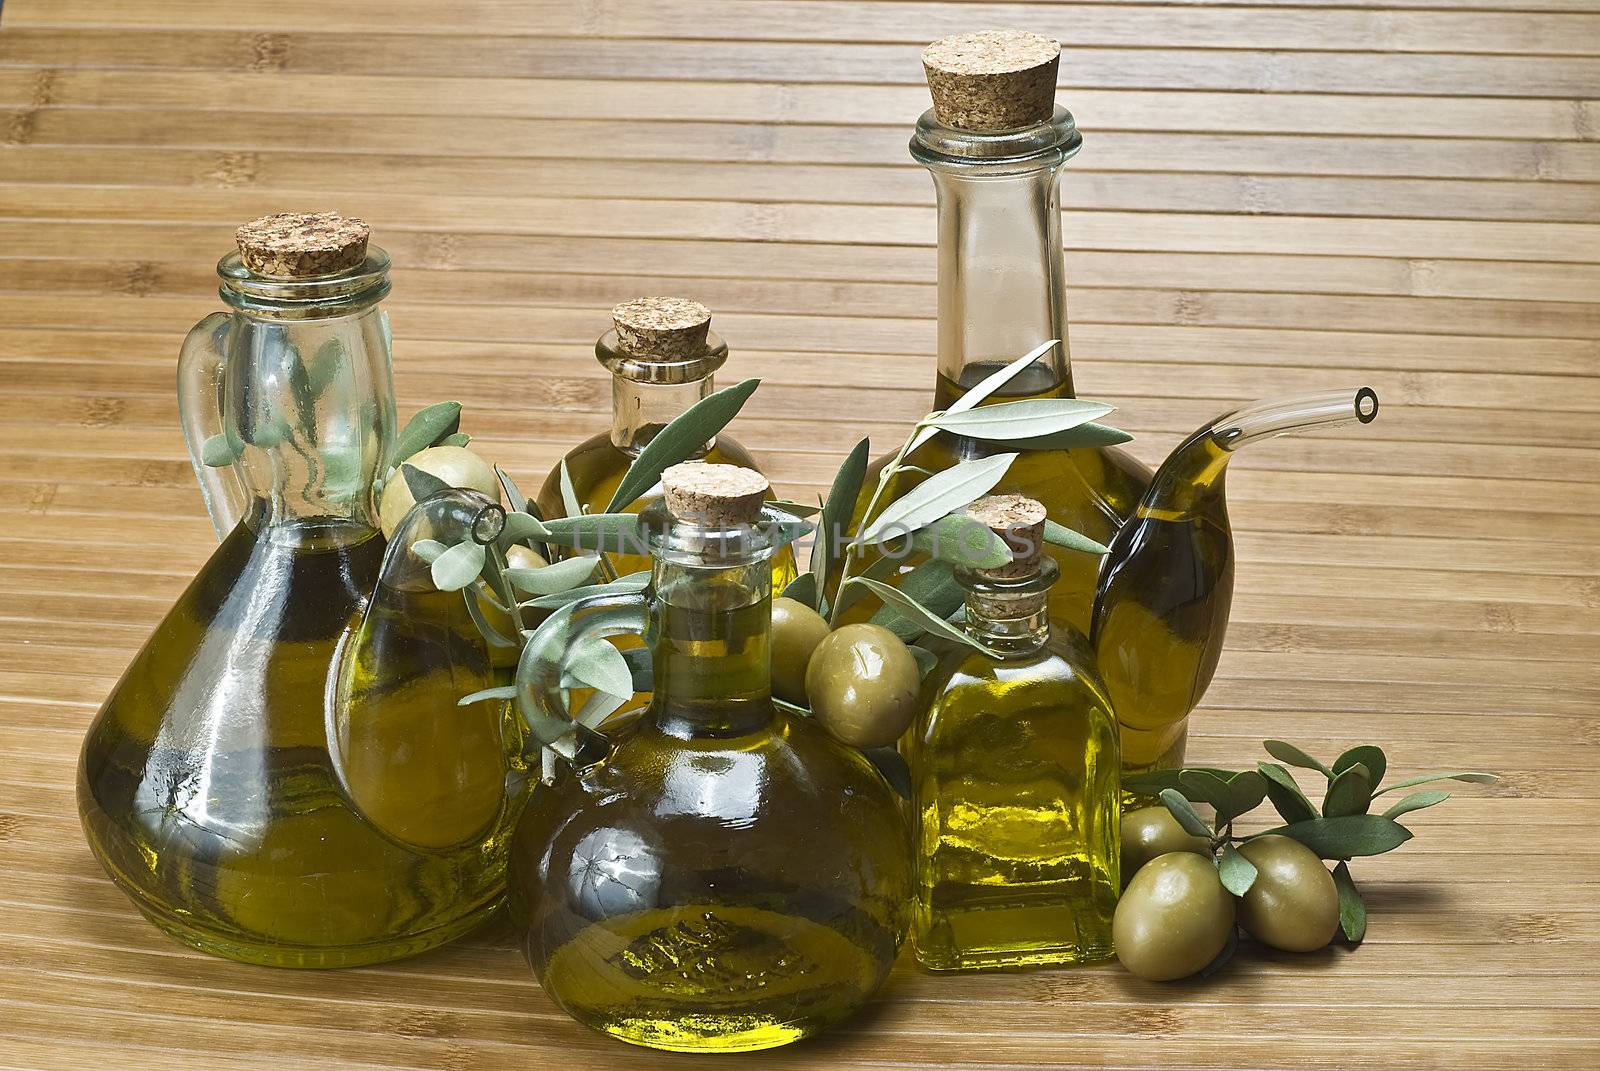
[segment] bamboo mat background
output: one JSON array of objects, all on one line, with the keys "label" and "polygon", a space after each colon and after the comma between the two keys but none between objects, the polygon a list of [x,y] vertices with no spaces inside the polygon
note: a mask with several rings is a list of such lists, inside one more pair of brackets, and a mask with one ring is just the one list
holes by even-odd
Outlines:
[{"label": "bamboo mat background", "polygon": [[213,545],[176,428],[172,363],[184,330],[216,305],[211,268],[237,223],[273,209],[334,207],[369,218],[398,265],[392,302],[401,410],[454,396],[484,449],[532,485],[568,445],[606,426],[610,389],[590,350],[612,303],[647,292],[688,293],[709,303],[736,353],[728,374],[766,379],[735,429],[792,497],[816,493],[858,435],[886,448],[930,402],[933,338],[931,185],[904,148],[924,104],[917,48],[942,33],[995,25],[1032,27],[1065,40],[1061,95],[1087,133],[1063,186],[1077,379],[1084,395],[1112,400],[1147,460],[1234,402],[1314,387],[1373,384],[1385,406],[1372,428],[1256,447],[1233,467],[1240,587],[1226,651],[1191,748],[1197,761],[1246,764],[1269,735],[1327,754],[1370,739],[1389,746],[1397,773],[1456,766],[1501,769],[1507,781],[1414,816],[1418,837],[1394,855],[1356,865],[1375,914],[1365,948],[1298,957],[1251,948],[1210,984],[1146,986],[1115,969],[934,980],[901,966],[879,1006],[827,1039],[742,1062],[759,1067],[1594,1067],[1600,1060],[1600,856],[1590,819],[1600,762],[1595,464],[1600,458],[1600,100],[1600,15],[1593,0],[1442,0],[1156,4],[491,0],[222,4],[197,0],[6,0],[0,32],[0,1067],[497,1069],[545,1066],[688,1067],[699,1061],[633,1051],[580,1030],[547,1002],[501,932],[388,968],[317,974],[249,968],[189,954],[145,925],[99,872],[78,835],[71,785],[80,732],[123,666]]}]

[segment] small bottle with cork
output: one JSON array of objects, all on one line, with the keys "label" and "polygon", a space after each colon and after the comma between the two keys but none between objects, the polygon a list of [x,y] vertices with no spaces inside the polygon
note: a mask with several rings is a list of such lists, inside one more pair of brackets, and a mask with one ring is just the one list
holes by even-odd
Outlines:
[{"label": "small bottle with cork", "polygon": [[1041,554],[1046,511],[1039,502],[1015,494],[979,498],[966,513],[1002,538],[1012,550],[1011,562],[995,568],[958,570],[957,578],[966,590],[964,627],[980,647],[946,642],[922,692],[923,711],[903,744],[912,781],[913,844],[918,848],[911,941],[917,959],[926,969],[948,971],[1066,965],[1107,959],[1112,953],[1111,925],[1119,888],[1119,748],[1117,723],[1082,636],[1051,626],[1047,601],[1059,574],[1054,560]]},{"label": "small bottle with cork", "polygon": [[[700,302],[678,297],[643,297],[617,305],[612,311],[612,328],[599,338],[594,349],[598,360],[613,376],[613,427],[569,450],[564,459],[573,497],[584,512],[639,512],[647,500],[644,496],[632,502],[612,502],[624,475],[641,450],[666,424],[714,390],[714,375],[728,359],[728,346],[711,328],[712,312]],[[724,432],[707,444],[699,460],[757,470],[757,465],[747,449]],[[570,511],[561,484],[560,464],[549,473],[537,497],[538,508],[548,518],[565,517]],[[786,546],[772,557],[775,589],[780,591],[796,575],[793,551]],[[621,575],[651,568],[647,556],[618,554],[611,557]]]}]

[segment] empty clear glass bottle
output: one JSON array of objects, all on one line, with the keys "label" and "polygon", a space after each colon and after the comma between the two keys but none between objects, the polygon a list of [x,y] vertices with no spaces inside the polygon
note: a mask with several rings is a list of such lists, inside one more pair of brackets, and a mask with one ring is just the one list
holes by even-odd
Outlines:
[{"label": "empty clear glass bottle", "polygon": [[[534,689],[543,718],[565,718],[560,695],[563,658],[587,636],[642,630],[652,654],[655,689],[647,712],[588,749],[535,792],[518,829],[512,861],[512,903],[529,961],[547,993],[578,1021],[629,1043],[680,1051],[762,1049],[814,1034],[858,1010],[885,979],[902,942],[909,896],[910,851],[898,798],[861,754],[836,742],[811,720],[779,711],[770,698],[770,560],[776,548],[767,528],[780,516],[759,506],[767,482],[757,474],[727,466],[688,464],[669,469],[664,479],[671,507],[655,504],[642,514],[654,557],[652,586],[641,596],[603,596],[577,603],[566,625],[554,617],[530,641],[540,684]],[[694,508],[695,474],[684,470],[743,473],[745,495],[737,517]]]},{"label": "empty clear glass bottle", "polygon": [[[395,592],[415,585],[406,541],[386,547],[371,506],[371,489],[391,447],[395,413],[386,322],[379,303],[389,290],[387,255],[365,244],[365,224],[331,217],[268,217],[293,240],[282,252],[289,262],[319,249],[342,262],[301,264],[307,275],[265,275],[235,252],[219,264],[222,298],[234,311],[207,317],[186,340],[178,373],[185,432],[222,543],[142,648],[88,729],[79,766],[78,803],[89,846],[113,879],[155,924],[188,944],[219,955],[278,966],[325,967],[387,960],[437,945],[475,925],[501,902],[511,807],[502,797],[507,760],[497,744],[505,712],[475,712],[463,723],[455,699],[490,680],[487,653],[470,621],[425,613],[399,624]],[[453,540],[490,528],[498,508],[455,492],[418,506],[402,527]]]},{"label": "empty clear glass bottle", "polygon": [[1119,889],[1119,766],[1117,724],[1081,635],[1050,624],[1046,599],[1059,574],[1053,560],[1039,555],[1045,511],[1039,503],[1017,496],[997,496],[976,502],[970,512],[1008,539],[1017,554],[1012,566],[957,573],[966,590],[965,629],[989,651],[949,642],[924,684],[923,712],[904,743],[912,781],[913,842],[917,849],[912,945],[919,964],[937,971],[1075,964],[1103,960],[1112,954],[1111,924]]}]

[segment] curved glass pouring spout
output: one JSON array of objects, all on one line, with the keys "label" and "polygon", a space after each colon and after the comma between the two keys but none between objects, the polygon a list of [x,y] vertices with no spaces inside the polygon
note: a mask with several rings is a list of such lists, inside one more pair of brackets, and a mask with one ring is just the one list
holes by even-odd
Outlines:
[{"label": "curved glass pouring spout", "polygon": [[1242,446],[1280,435],[1358,422],[1368,424],[1377,416],[1378,397],[1369,387],[1259,401],[1221,417],[1192,434],[1165,460],[1133,515],[1114,538],[1101,573],[1093,610],[1091,640],[1121,728],[1123,775],[1181,767],[1184,758],[1188,717],[1210,684],[1224,640],[1233,589],[1234,555],[1225,494],[1226,465]]}]

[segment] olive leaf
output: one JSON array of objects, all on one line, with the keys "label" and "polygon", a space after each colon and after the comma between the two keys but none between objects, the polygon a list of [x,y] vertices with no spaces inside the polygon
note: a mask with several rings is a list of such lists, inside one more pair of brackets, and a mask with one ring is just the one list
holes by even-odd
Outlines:
[{"label": "olive leaf", "polygon": [[815,576],[820,589],[826,589],[832,570],[836,567],[847,530],[860,494],[868,465],[869,439],[863,438],[854,445],[834,477],[819,521],[817,538],[813,545],[809,564],[810,572]]},{"label": "olive leaf", "polygon": [[244,444],[237,436],[227,433],[219,433],[207,437],[201,445],[200,454],[202,464],[208,467],[221,468],[234,464],[243,454]]},{"label": "olive leaf", "polygon": [[1008,441],[1008,446],[1019,451],[1054,450],[1115,446],[1132,441],[1133,436],[1122,430],[1094,422],[1088,422],[1058,433]]},{"label": "olive leaf", "polygon": [[622,696],[598,690],[592,693],[573,716],[574,721],[591,729],[597,729],[614,713],[629,701],[632,695]]},{"label": "olive leaf", "polygon": [[1258,876],[1258,870],[1250,861],[1231,844],[1224,844],[1217,858],[1219,877],[1224,887],[1235,896],[1244,896],[1254,884]]},{"label": "olive leaf", "polygon": [[1483,784],[1494,784],[1500,779],[1497,774],[1474,771],[1452,771],[1427,774],[1411,778],[1386,786],[1374,794],[1374,796],[1382,795],[1396,790],[1415,786],[1440,780],[1457,780],[1465,782]]},{"label": "olive leaf", "polygon": [[436,540],[423,538],[413,542],[410,548],[411,553],[424,562],[430,564],[436,560],[449,549],[448,545]]},{"label": "olive leaf", "polygon": [[409,464],[402,464],[400,470],[415,501],[420,502],[433,495],[451,489],[451,485],[434,475]]},{"label": "olive leaf", "polygon": [[1181,789],[1180,779],[1182,774],[1188,772],[1200,772],[1212,774],[1224,780],[1236,776],[1233,771],[1218,768],[1193,767],[1182,769],[1167,769],[1151,770],[1136,774],[1127,775],[1122,780],[1123,788],[1133,791],[1153,795],[1166,788]]},{"label": "olive leaf", "polygon": [[1449,792],[1430,790],[1407,795],[1383,812],[1383,818],[1395,819],[1404,814],[1436,805],[1451,797]]},{"label": "olive leaf", "polygon": [[910,770],[906,760],[894,746],[862,749],[862,753],[877,769],[884,779],[902,799],[910,800],[912,790]]},{"label": "olive leaf", "polygon": [[[965,589],[955,580],[953,568],[947,561],[931,560],[918,565],[902,577],[898,586],[899,592],[941,620],[947,620],[952,612],[965,602]],[[902,639],[908,641],[928,631],[917,617],[903,613],[887,602],[872,615],[871,622],[887,627]],[[867,572],[848,579],[839,593],[839,607],[846,607],[845,594],[855,589],[873,591],[872,584],[882,584]]]},{"label": "olive leaf", "polygon": [[653,653],[648,646],[638,646],[624,649],[621,652],[630,669],[635,693],[650,692],[654,687],[654,674]]},{"label": "olive leaf", "polygon": [[759,385],[760,380],[753,378],[711,394],[697,402],[671,421],[652,437],[632,462],[604,511],[611,514],[630,504],[653,488],[665,469],[695,456],[735,417],[745,402]]},{"label": "olive leaf", "polygon": [[912,655],[918,666],[919,679],[925,679],[937,666],[938,658],[932,651],[917,645],[908,645],[907,649]]},{"label": "olive leaf", "polygon": [[491,700],[502,701],[512,700],[516,698],[517,692],[516,686],[497,686],[474,692],[462,697],[458,701],[458,706],[467,706],[478,702]]},{"label": "olive leaf", "polygon": [[505,578],[521,592],[533,595],[549,595],[569,590],[587,583],[598,565],[598,558],[590,556],[579,556],[537,568],[509,568],[504,571]]},{"label": "olive leaf", "polygon": [[1359,763],[1366,766],[1370,775],[1369,783],[1374,788],[1380,785],[1387,768],[1387,758],[1382,748],[1375,745],[1358,745],[1347,750],[1336,759],[1331,768],[1335,775],[1340,774],[1355,764]]},{"label": "olive leaf", "polygon": [[457,432],[442,438],[437,445],[444,446],[451,446],[464,447],[470,444],[471,440],[471,436],[465,433]]},{"label": "olive leaf", "polygon": [[627,513],[601,513],[552,519],[544,522],[544,538],[547,543],[574,548],[637,555],[647,554],[650,550],[637,514]]},{"label": "olive leaf", "polygon": [[926,426],[984,441],[1005,441],[1059,434],[1112,412],[1114,407],[1100,402],[1071,398],[1034,398],[1012,401],[963,411],[936,413],[923,420]]},{"label": "olive leaf", "polygon": [[485,547],[469,539],[449,548],[431,563],[431,576],[436,587],[441,591],[457,591],[474,582],[483,571],[486,559]]},{"label": "olive leaf", "polygon": [[[389,465],[398,465],[410,457],[458,431],[462,409],[461,402],[447,401],[426,406],[415,414],[396,438]],[[413,491],[414,496],[420,500],[422,496]]]},{"label": "olive leaf", "polygon": [[506,546],[531,539],[540,541],[549,534],[543,523],[531,514],[524,512],[509,512],[506,516],[502,530],[497,542]]},{"label": "olive leaf", "polygon": [[1338,892],[1340,927],[1347,941],[1353,945],[1359,945],[1363,939],[1367,928],[1367,910],[1364,900],[1349,871],[1347,862],[1340,860],[1333,871],[1334,882]]},{"label": "olive leaf", "polygon": [[1210,826],[1204,821],[1185,797],[1176,789],[1162,789],[1158,798],[1189,835],[1204,837],[1209,841],[1215,835]]},{"label": "olive leaf", "polygon": [[[463,599],[470,618],[479,631],[486,643],[494,647],[509,649],[518,646],[517,640],[504,634],[489,621],[484,613],[480,604],[481,594],[473,584],[462,589]],[[488,599],[492,604],[496,600]]]},{"label": "olive leaf", "polygon": [[[871,561],[855,575],[882,581],[896,573],[904,562],[903,558],[886,552]],[[859,586],[846,586],[836,591],[831,612],[832,620],[836,620],[863,595],[866,589]],[[947,579],[957,592],[955,606],[965,599],[960,588],[954,585],[953,575],[950,571],[948,563],[939,563],[938,568],[944,570]],[[927,605],[932,605],[928,598],[918,598]],[[889,614],[890,620],[898,620],[898,615]],[[921,565],[934,566],[934,562],[926,562]]]},{"label": "olive leaf", "polygon": [[920,630],[968,645],[986,654],[998,657],[997,653],[963,629],[953,626],[944,618],[894,587],[863,577],[849,577],[844,583],[848,585],[862,585],[882,599],[886,607],[891,606],[904,617],[920,626]]},{"label": "olive leaf", "polygon": [[856,539],[857,544],[870,545],[887,538],[895,538],[909,534],[967,505],[986,494],[998,484],[1017,455],[1013,453],[1003,453],[957,464],[931,477],[889,504],[870,522]]},{"label": "olive leaf", "polygon": [[780,594],[781,597],[796,601],[813,609],[817,608],[819,594],[816,574],[809,572],[800,574],[786,585]]},{"label": "olive leaf", "polygon": [[1216,823],[1220,827],[1259,805],[1265,796],[1268,782],[1256,771],[1246,771],[1234,774],[1198,769],[1186,769],[1179,773],[1178,788],[1189,800],[1209,803],[1216,810]]},{"label": "olive leaf", "polygon": [[1046,517],[1044,528],[1044,541],[1050,544],[1082,552],[1099,555],[1107,554],[1110,550],[1107,546]]},{"label": "olive leaf", "polygon": [[1317,810],[1306,797],[1289,771],[1280,764],[1258,761],[1258,771],[1267,779],[1266,792],[1274,807],[1288,823],[1307,821],[1316,817]]},{"label": "olive leaf", "polygon": [[1263,744],[1266,751],[1282,762],[1292,766],[1317,770],[1331,779],[1333,772],[1324,764],[1297,747],[1280,740],[1266,740]]},{"label": "olive leaf", "polygon": [[492,467],[504,492],[506,501],[514,513],[532,513],[528,501],[511,476],[497,464]]},{"label": "olive leaf", "polygon": [[529,609],[559,609],[584,598],[601,595],[635,594],[645,589],[650,581],[651,575],[647,570],[625,575],[607,583],[577,587],[520,602],[519,607]]},{"label": "olive leaf", "polygon": [[586,512],[576,493],[565,457],[558,463],[558,479],[559,491],[565,515],[569,517],[581,516]]},{"label": "olive leaf", "polygon": [[1371,790],[1372,778],[1367,766],[1361,762],[1356,762],[1337,774],[1329,784],[1322,808],[1322,816],[1329,817],[1363,814],[1367,813],[1372,797]]},{"label": "olive leaf", "polygon": [[795,517],[805,519],[819,514],[824,508],[820,505],[811,505],[788,500],[774,499],[767,502],[767,507],[781,511]]},{"label": "olive leaf", "polygon": [[1412,837],[1411,832],[1391,819],[1379,815],[1361,814],[1326,818],[1316,818],[1271,829],[1254,836],[1273,834],[1286,836],[1299,841],[1325,859],[1343,859],[1380,854],[1396,848]]},{"label": "olive leaf", "polygon": [[993,568],[1011,562],[1011,551],[1006,541],[987,526],[968,516],[952,514],[935,521],[912,536],[912,546],[930,557],[973,568]]},{"label": "olive leaf", "polygon": [[611,695],[629,698],[633,695],[632,672],[618,648],[602,636],[589,636],[580,639],[567,656],[563,666],[562,687],[588,687]]},{"label": "olive leaf", "polygon": [[[976,407],[1051,349],[1058,345],[1060,340],[1051,340],[1040,344],[1027,354],[1017,358],[972,386],[956,401],[943,411],[943,415],[965,412]],[[918,430],[904,451],[907,456],[938,434],[938,428],[924,426]]]}]

